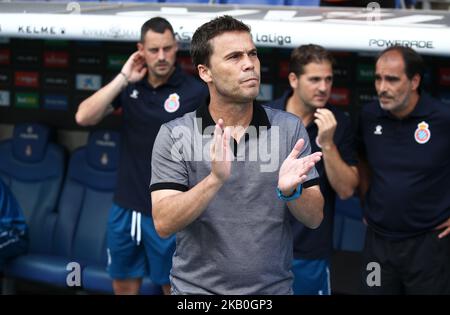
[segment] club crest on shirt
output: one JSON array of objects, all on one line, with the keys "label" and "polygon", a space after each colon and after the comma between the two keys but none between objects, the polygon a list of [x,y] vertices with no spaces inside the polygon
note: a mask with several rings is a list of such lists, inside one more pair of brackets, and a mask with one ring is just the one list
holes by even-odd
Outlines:
[{"label": "club crest on shirt", "polygon": [[165,100],[164,104],[164,108],[167,112],[172,113],[178,110],[180,106],[179,98],[180,98],[178,94],[176,93],[172,93],[174,94],[170,94],[168,98]]},{"label": "club crest on shirt", "polygon": [[414,137],[416,142],[420,144],[424,144],[428,142],[431,137],[431,132],[429,128],[429,125],[424,121],[422,121],[422,122],[418,124],[418,128],[415,130]]}]

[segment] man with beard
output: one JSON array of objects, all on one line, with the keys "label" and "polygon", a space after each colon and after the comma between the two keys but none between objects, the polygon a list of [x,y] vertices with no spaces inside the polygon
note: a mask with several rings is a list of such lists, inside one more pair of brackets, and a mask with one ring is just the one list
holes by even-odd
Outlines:
[{"label": "man with beard", "polygon": [[168,21],[160,17],[155,17],[144,23],[141,29],[141,39],[137,46],[138,50],[129,57],[121,71],[111,82],[81,103],[76,114],[76,122],[83,126],[95,125],[116,108],[123,107],[123,121],[120,151],[120,160],[117,185],[108,223],[108,247],[109,261],[108,270],[113,280],[113,287],[116,294],[138,294],[143,277],[149,273],[153,282],[162,286],[164,293],[170,293],[169,272],[175,244],[173,236],[163,240],[156,234],[151,214],[151,202],[148,188],[151,173],[150,160],[154,140],[162,123],[169,121],[186,113],[195,110],[197,105],[207,96],[206,86],[198,80],[184,73],[176,64],[177,44],[172,27]]},{"label": "man with beard", "polygon": [[359,121],[360,154],[365,163],[361,163],[361,186],[366,193],[365,198],[364,215],[368,225],[365,244],[362,283],[364,292],[370,294],[450,294],[450,236],[450,195],[448,191],[450,184],[450,109],[420,90],[425,66],[420,55],[409,47],[393,46],[381,52],[376,61],[375,76],[375,86],[379,100],[362,108]]}]

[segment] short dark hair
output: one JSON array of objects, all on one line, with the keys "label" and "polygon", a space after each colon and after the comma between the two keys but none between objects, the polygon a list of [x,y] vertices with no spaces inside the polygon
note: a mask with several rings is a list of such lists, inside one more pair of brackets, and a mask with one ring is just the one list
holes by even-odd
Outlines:
[{"label": "short dark hair", "polygon": [[289,65],[289,72],[291,72],[298,76],[302,75],[304,72],[304,67],[310,63],[314,62],[317,63],[321,63],[325,61],[329,62],[333,67],[335,61],[331,53],[327,50],[321,46],[313,44],[309,44],[307,45],[302,45],[294,49],[291,54]]},{"label": "short dark hair", "polygon": [[190,50],[193,62],[196,68],[199,64],[203,64],[209,67],[209,61],[213,52],[210,40],[226,32],[237,31],[250,33],[250,27],[242,22],[228,15],[223,15],[225,16],[218,17],[200,26],[195,32],[192,38]]},{"label": "short dark hair", "polygon": [[154,32],[162,34],[167,30],[169,30],[174,37],[174,31],[172,25],[165,19],[161,17],[155,17],[148,20],[142,25],[141,29],[140,40],[142,44],[144,42],[146,33],[150,30]]},{"label": "short dark hair", "polygon": [[378,55],[376,59],[376,64],[380,58],[387,53],[392,51],[396,51],[400,53],[403,59],[405,67],[405,73],[410,81],[416,74],[419,74],[422,80],[425,70],[425,64],[421,55],[411,48],[406,46],[394,45],[384,50]]}]

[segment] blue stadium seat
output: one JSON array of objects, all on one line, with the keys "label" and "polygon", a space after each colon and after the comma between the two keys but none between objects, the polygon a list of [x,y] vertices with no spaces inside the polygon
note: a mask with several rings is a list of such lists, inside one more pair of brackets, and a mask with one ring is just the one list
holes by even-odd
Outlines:
[{"label": "blue stadium seat", "polygon": [[58,208],[59,212],[55,233],[54,252],[63,256],[76,258],[90,262],[100,262],[103,257],[106,266],[106,248],[103,248],[107,221],[107,213],[112,203],[113,193],[115,186],[118,155],[119,136],[116,132],[104,131],[96,131],[91,134],[87,145],[74,151],[71,156],[65,181]]},{"label": "blue stadium seat", "polygon": [[[50,236],[43,230],[36,231],[35,238],[46,243],[48,249],[44,252],[32,252],[27,255],[19,257],[5,266],[5,275],[9,278],[20,278],[50,284],[54,286],[67,287],[67,278],[71,270],[66,269],[69,263],[76,262],[81,268],[81,289],[98,292],[112,293],[112,282],[106,271],[107,260],[106,245],[106,232],[109,210],[112,204],[114,188],[115,188],[119,149],[119,133],[110,131],[96,131],[91,134],[87,145],[74,151],[69,162],[67,173],[59,199],[56,212],[51,213],[43,222],[43,226],[49,226]],[[31,148],[27,141],[34,138],[44,139],[44,136],[32,136],[38,129],[43,135],[48,134],[48,130],[44,127],[33,126],[32,130],[25,128],[16,128],[14,139],[19,138],[16,145],[18,152],[24,151],[27,158],[31,159],[29,152],[36,154],[50,150],[51,145],[47,144],[46,148],[36,145]],[[149,279],[144,279],[141,294],[160,294],[161,290],[159,286],[154,285]],[[57,160],[52,160],[54,164],[42,164],[42,170],[53,169],[62,171],[63,167],[58,167]],[[11,165],[3,162],[8,160],[2,152],[6,152],[7,145],[3,144],[0,147],[1,165]],[[42,199],[51,198],[52,194],[46,189],[42,195]],[[34,194],[34,187],[27,187],[24,193]],[[22,176],[30,176],[28,170],[24,168]],[[11,183],[11,179],[1,174]]]},{"label": "blue stadium seat", "polygon": [[57,216],[56,209],[64,174],[65,158],[64,152],[61,146],[49,142],[50,130],[45,125],[31,124],[19,124],[14,128],[13,137],[0,143],[0,175],[4,181],[8,185],[23,209],[29,229],[29,251],[27,255],[18,257],[7,264],[4,271],[6,278],[23,278],[31,280],[50,282],[55,281],[52,274],[48,277],[45,272],[36,272],[36,270],[46,270],[49,266],[47,262],[47,255],[51,254],[54,228]]},{"label": "blue stadium seat", "polygon": [[298,6],[315,6],[319,7],[320,5],[320,0],[286,0],[285,3],[285,5]]},{"label": "blue stadium seat", "polygon": [[[59,201],[57,219],[53,236],[52,252],[48,255],[34,255],[17,259],[17,263],[8,270],[8,274],[61,287],[67,286],[66,279],[69,272],[65,269],[69,263],[74,262],[79,263],[83,271],[81,275],[83,278],[84,270],[88,264],[101,266],[99,274],[103,268],[104,279],[108,276],[105,271],[106,263],[105,237],[108,211],[112,203],[112,198],[116,180],[116,173],[118,150],[118,134],[114,132],[103,132],[99,131],[93,133],[89,138],[87,146],[80,148],[73,153],[70,159],[66,177]],[[111,292],[111,280],[108,287],[101,291]]]},{"label": "blue stadium seat", "polygon": [[284,0],[219,0],[218,3],[223,4],[232,4],[251,5],[285,5]]},{"label": "blue stadium seat", "polygon": [[54,224],[56,220],[56,207],[63,179],[65,163],[64,151],[61,146],[49,142],[50,130],[45,125],[31,124],[19,124],[15,126],[12,138],[0,143],[0,175],[4,182],[9,186],[22,208],[29,228],[30,242],[29,252],[46,254],[51,251],[51,241]]},{"label": "blue stadium seat", "polygon": [[346,200],[342,200],[337,197],[336,204],[335,220],[334,224],[333,245],[336,250],[353,251],[361,251],[364,246],[366,227],[362,220],[362,210],[360,204],[359,198],[353,197]]},{"label": "blue stadium seat", "polygon": [[339,199],[341,198],[336,198],[335,207],[336,213],[352,219],[355,220],[362,221],[363,215],[363,210],[361,207],[361,203],[359,198],[355,196],[352,196],[352,197],[345,200]]},{"label": "blue stadium seat", "polygon": [[[115,188],[119,151],[119,133],[110,131],[96,131],[90,135],[87,146],[79,149],[73,153],[70,160],[66,179],[59,204],[59,214],[55,232],[55,252],[62,256],[69,257],[71,261],[79,263],[82,269],[82,288],[89,291],[112,293],[112,282],[106,271],[107,262],[106,239],[106,234],[109,210],[113,201],[113,193]],[[145,280],[142,292],[150,294],[160,294],[160,288]]]},{"label": "blue stadium seat", "polygon": [[88,145],[77,150],[73,153],[70,159],[66,177],[58,206],[58,215],[55,229],[52,255],[44,258],[44,265],[47,269],[41,270],[40,274],[44,274],[44,279],[34,279],[58,286],[65,286],[68,273],[66,266],[71,262],[78,262],[83,268],[88,263],[106,265],[105,235],[108,210],[112,202],[112,196],[115,184],[116,169],[118,149],[118,134],[111,132],[103,132],[99,131],[92,134],[89,138]]},{"label": "blue stadium seat", "polygon": [[18,278],[60,287],[66,287],[66,279],[68,274],[66,267],[70,261],[68,258],[51,255],[33,254],[30,253],[24,256],[20,256],[15,259],[5,267],[4,274],[9,278]]}]

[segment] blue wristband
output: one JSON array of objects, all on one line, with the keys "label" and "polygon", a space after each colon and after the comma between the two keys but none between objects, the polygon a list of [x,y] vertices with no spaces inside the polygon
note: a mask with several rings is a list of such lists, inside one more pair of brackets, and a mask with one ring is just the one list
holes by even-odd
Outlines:
[{"label": "blue wristband", "polygon": [[289,196],[284,196],[279,188],[276,189],[278,198],[286,202],[294,200],[300,197],[300,196],[302,192],[302,184],[299,184],[293,194]]}]

